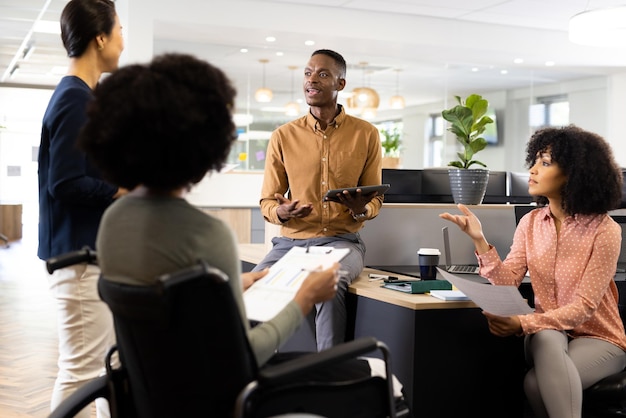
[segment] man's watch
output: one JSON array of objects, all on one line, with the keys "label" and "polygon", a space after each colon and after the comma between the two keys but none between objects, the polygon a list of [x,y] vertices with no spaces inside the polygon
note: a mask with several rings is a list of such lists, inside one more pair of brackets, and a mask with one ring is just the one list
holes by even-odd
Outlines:
[{"label": "man's watch", "polygon": [[352,216],[355,221],[360,221],[364,220],[367,216],[367,208],[365,208],[364,212],[359,214],[354,214],[356,213],[351,212]]}]

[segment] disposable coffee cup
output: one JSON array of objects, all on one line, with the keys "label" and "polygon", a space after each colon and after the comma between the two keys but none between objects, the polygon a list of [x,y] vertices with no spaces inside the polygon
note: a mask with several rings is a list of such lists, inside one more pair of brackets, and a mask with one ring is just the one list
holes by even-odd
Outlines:
[{"label": "disposable coffee cup", "polygon": [[420,276],[422,280],[432,280],[436,279],[437,273],[436,269],[439,263],[440,252],[439,249],[433,248],[420,248],[417,252],[419,262],[420,270]]}]

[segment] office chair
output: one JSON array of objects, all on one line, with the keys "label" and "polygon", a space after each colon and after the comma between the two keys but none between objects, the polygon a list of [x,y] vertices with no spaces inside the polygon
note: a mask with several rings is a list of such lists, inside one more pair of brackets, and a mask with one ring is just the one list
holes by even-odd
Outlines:
[{"label": "office chair", "polygon": [[155,284],[150,286],[135,286],[117,283],[101,277],[98,286],[101,297],[109,306],[113,314],[116,334],[121,360],[129,375],[131,392],[139,417],[208,416],[231,416],[238,392],[256,377],[257,366],[225,274],[202,262],[188,268],[158,277]]},{"label": "office chair", "polygon": [[[622,371],[606,377],[583,391],[583,418],[609,418],[626,417],[626,370]],[[619,311],[623,322],[626,318],[626,303],[624,303],[626,288],[620,289]],[[619,288],[626,282],[617,282]]]},{"label": "office chair", "polygon": [[261,370],[256,380],[250,383],[239,393],[234,418],[250,418],[273,417],[296,412],[331,418],[385,417],[410,416],[408,407],[394,401],[392,380],[379,377],[370,377],[338,382],[318,382],[301,379],[302,375],[326,367],[332,367],[339,362],[377,350],[382,353],[386,369],[386,376],[391,376],[390,352],[385,344],[371,337],[365,337],[337,346],[325,351],[306,355],[295,361],[291,361]]},{"label": "office chair", "polygon": [[[621,417],[626,418],[626,369],[622,371],[606,377],[583,391],[583,418],[616,418]],[[626,298],[626,282],[616,282],[620,292],[620,297],[618,307],[622,321],[626,320],[626,304],[624,301]],[[532,290],[529,285],[530,293],[528,298],[533,298],[532,294]]]},{"label": "office chair", "polygon": [[55,270],[73,265],[82,263],[97,264],[97,254],[90,247],[86,246],[80,250],[74,251],[50,258],[46,260],[46,267],[49,274],[52,274]]},{"label": "office chair", "polygon": [[104,398],[108,401],[111,418],[128,418],[137,416],[134,409],[134,404],[130,395],[128,378],[125,368],[120,368],[114,369],[112,366],[112,356],[117,351],[117,347],[113,346],[107,354],[105,359],[106,371],[106,375],[97,378],[83,385],[54,409],[51,413],[48,418],[70,418],[75,416],[86,407],[99,398]]},{"label": "office chair", "polygon": [[[251,381],[259,389],[247,391],[254,394],[263,393],[263,399],[275,399],[283,412],[303,412],[308,408],[312,411],[321,404],[330,411],[326,416],[356,416],[342,412],[329,395],[309,396],[306,403],[304,394],[288,390],[292,385],[292,378],[323,366],[332,367],[339,362],[379,348],[386,357],[388,371],[391,365],[385,346],[372,338],[359,339],[322,352],[301,356],[294,360],[274,366],[267,366],[259,371],[226,276],[220,271],[201,261],[191,267],[158,277],[154,286],[137,286],[115,283],[101,276],[98,286],[101,297],[109,306],[113,314],[121,362],[128,378],[120,380],[129,387],[129,393],[123,400],[132,399],[134,411],[123,409],[116,417],[228,416],[232,416],[238,394]],[[359,400],[360,404],[368,403],[366,417],[396,417],[391,380],[368,376],[358,381],[314,383],[305,381],[299,387],[327,387],[326,394],[342,388],[352,388],[348,400],[359,399],[356,394],[368,390]],[[247,401],[239,417],[270,416],[260,407],[256,397],[241,397]],[[99,379],[83,391],[94,400],[96,395],[110,398],[110,391],[102,387],[103,379]],[[59,410],[70,410],[65,403],[89,404],[78,392],[59,405]],[[59,258],[65,263],[81,259],[74,253]],[[55,410],[54,418],[66,418],[74,415],[62,415]],[[81,250],[82,257],[88,257],[88,250]],[[384,414],[368,413],[383,410]],[[81,410],[76,405],[71,411]],[[354,400],[352,408],[357,409]]]},{"label": "office chair", "polygon": [[[242,417],[260,417],[292,412],[320,411],[319,406],[324,406],[323,415],[327,417],[351,417],[341,406],[347,403],[345,399],[338,403],[328,397],[343,387],[350,390],[354,401],[358,393],[362,393],[360,403],[366,406],[368,413],[360,416],[380,417],[395,416],[395,404],[391,379],[383,379],[369,376],[361,381],[322,383],[305,382],[301,385],[292,385],[291,380],[296,376],[355,357],[378,348],[386,355],[388,372],[391,377],[389,355],[384,345],[372,338],[347,343],[321,353],[315,353],[259,371],[225,273],[202,262],[172,274],[161,275],[154,286],[133,286],[112,282],[101,276],[99,290],[102,298],[110,307],[113,314],[122,363],[128,371],[131,391],[139,417],[206,416],[232,416],[237,396],[249,382],[253,382],[246,393],[262,393],[263,403],[244,395],[242,399],[247,407],[238,414]],[[320,396],[306,396],[314,387],[325,388],[319,390]],[[379,411],[382,403],[385,413],[375,415],[368,411]],[[349,408],[355,409],[358,402],[353,402]],[[291,390],[295,386],[306,390]],[[273,406],[261,409],[261,404]]]}]

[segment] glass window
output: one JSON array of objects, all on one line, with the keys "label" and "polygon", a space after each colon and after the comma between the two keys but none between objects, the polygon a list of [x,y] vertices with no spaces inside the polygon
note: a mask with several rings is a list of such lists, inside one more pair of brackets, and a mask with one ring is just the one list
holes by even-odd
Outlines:
[{"label": "glass window", "polygon": [[263,131],[247,131],[249,132],[240,131],[237,140],[232,146],[226,163],[230,165],[236,165],[233,170],[240,171],[262,171],[264,168],[266,152],[271,132]]},{"label": "glass window", "polygon": [[529,107],[529,125],[532,127],[537,129],[552,126],[565,126],[569,124],[569,103],[566,95],[561,95],[557,96],[541,97],[537,98],[538,103],[534,104]]},{"label": "glass window", "polygon": [[549,104],[548,119],[548,124],[551,126],[565,126],[569,124],[569,102],[565,101],[563,102],[557,102]]},{"label": "glass window", "polygon": [[438,167],[442,166],[442,157],[444,149],[444,120],[441,114],[431,114],[428,121],[426,135],[428,139],[426,143],[424,157],[424,167]]},{"label": "glass window", "polygon": [[383,157],[400,157],[402,150],[402,142],[403,122],[396,120],[392,120],[374,124],[374,126],[380,131],[380,138],[381,142],[388,140],[387,147],[383,144],[382,147]]}]

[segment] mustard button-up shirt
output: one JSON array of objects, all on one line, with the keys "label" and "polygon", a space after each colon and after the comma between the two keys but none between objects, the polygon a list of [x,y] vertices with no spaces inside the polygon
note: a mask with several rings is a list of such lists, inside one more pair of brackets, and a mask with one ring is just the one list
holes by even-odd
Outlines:
[{"label": "mustard button-up shirt", "polygon": [[[318,122],[310,113],[279,127],[273,132],[268,146],[260,205],[263,216],[269,222],[282,225],[282,235],[296,240],[358,232],[363,226],[363,222],[354,220],[348,209],[342,204],[324,201],[323,197],[328,190],[333,189],[380,184],[382,175],[382,153],[378,130],[369,122],[346,114],[342,106],[341,111],[325,130],[321,130]],[[301,204],[313,203],[313,211],[309,216],[302,218],[292,218],[282,224],[277,215],[278,202],[273,195],[278,192],[291,200],[299,200]],[[383,196],[377,196],[367,204],[367,219],[371,219],[378,215],[383,200]]]}]

